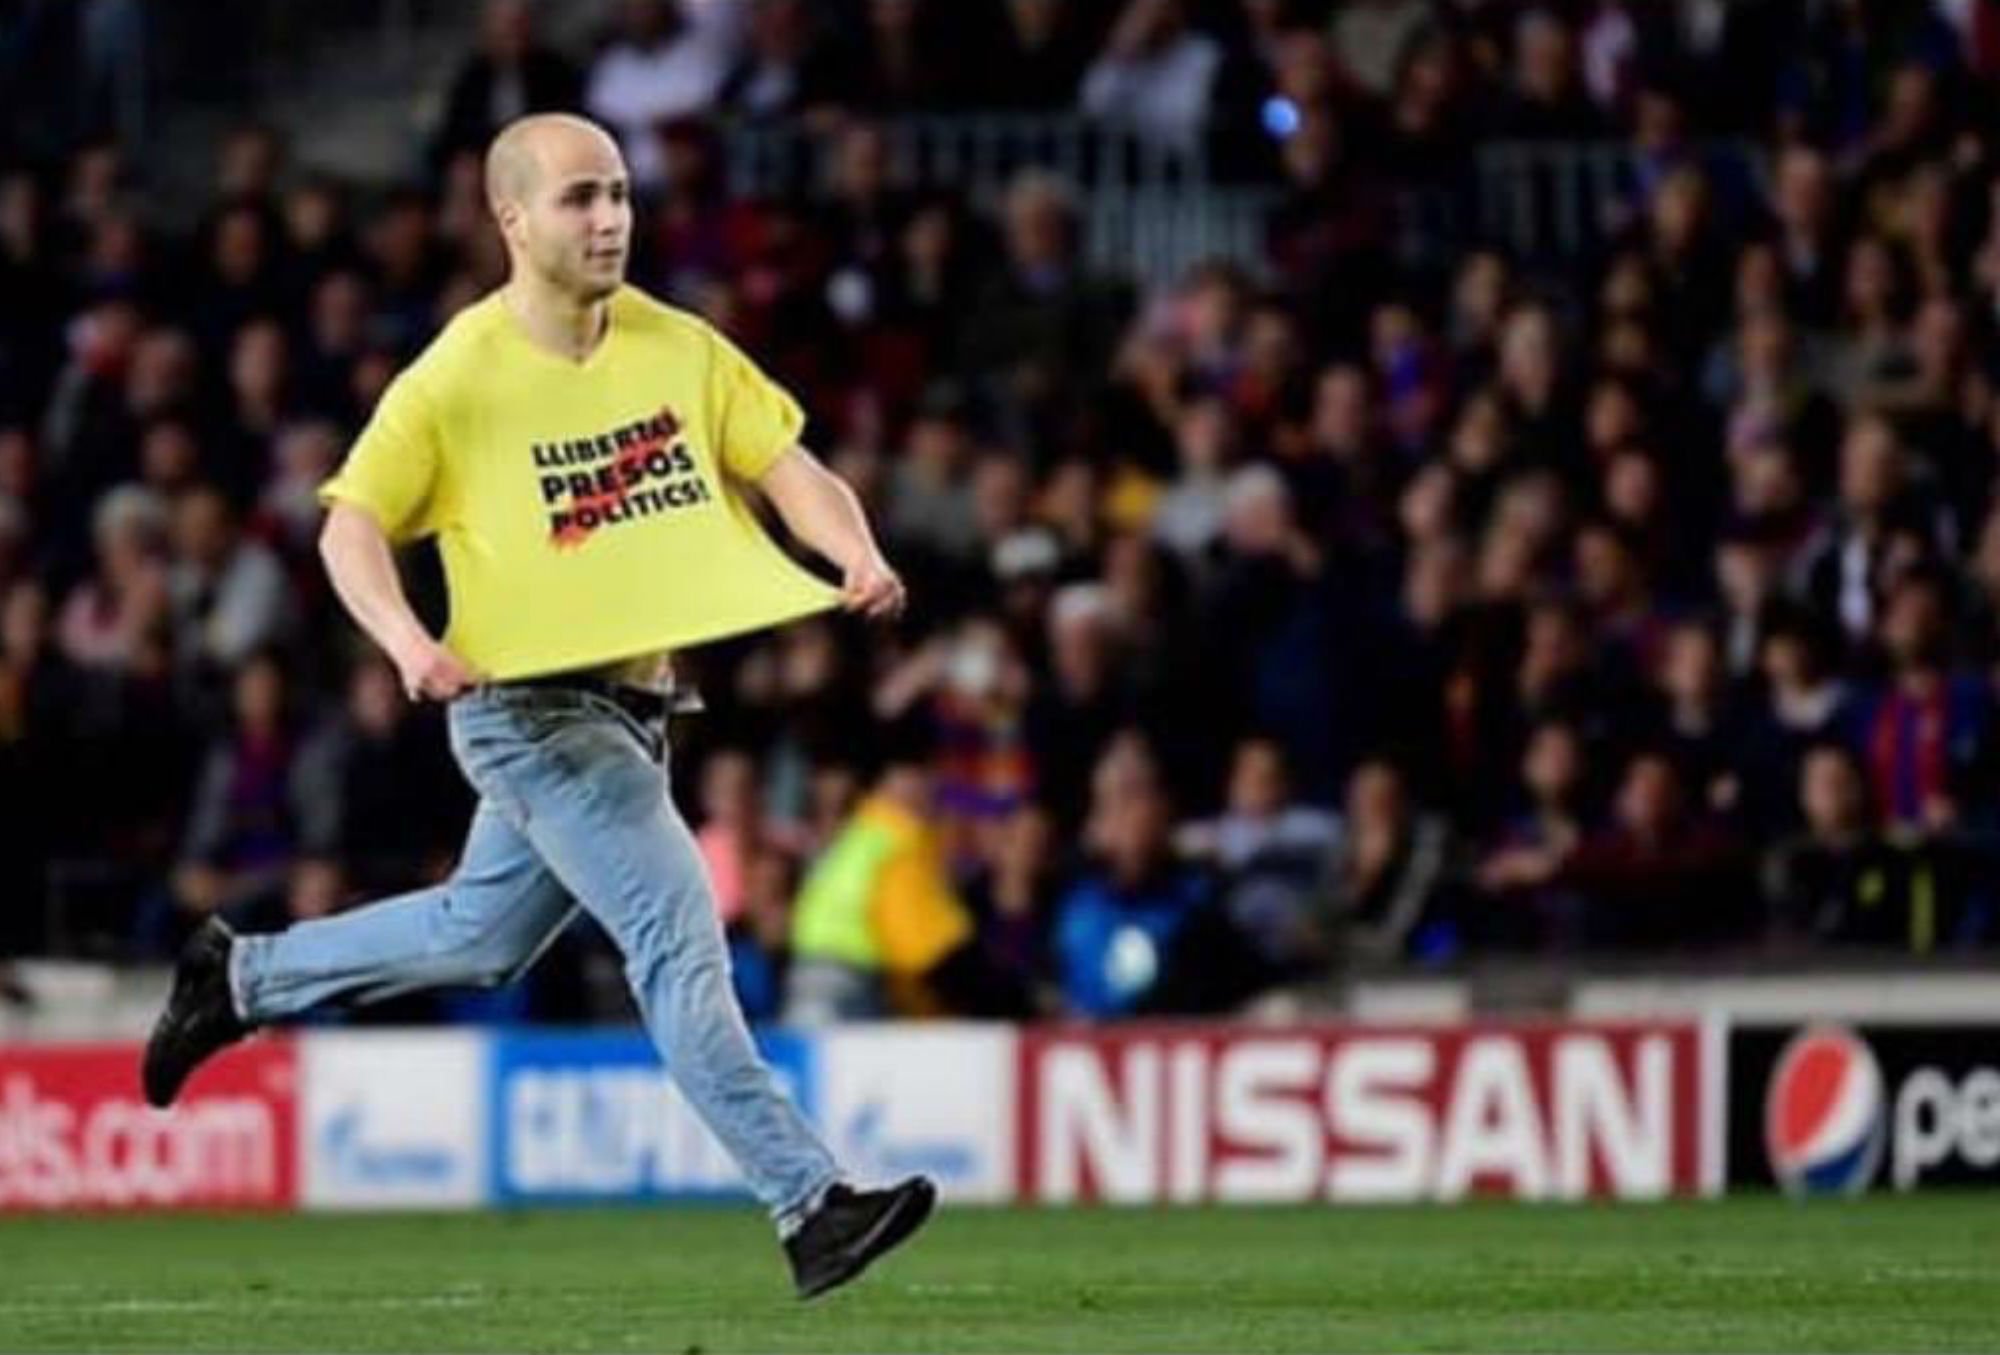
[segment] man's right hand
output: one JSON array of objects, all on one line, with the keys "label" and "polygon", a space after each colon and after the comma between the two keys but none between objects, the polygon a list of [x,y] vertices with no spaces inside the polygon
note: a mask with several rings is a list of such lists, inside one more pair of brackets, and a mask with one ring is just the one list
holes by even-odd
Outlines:
[{"label": "man's right hand", "polygon": [[438,641],[426,635],[414,639],[392,656],[398,670],[406,694],[411,701],[429,700],[449,701],[479,683],[480,676]]}]

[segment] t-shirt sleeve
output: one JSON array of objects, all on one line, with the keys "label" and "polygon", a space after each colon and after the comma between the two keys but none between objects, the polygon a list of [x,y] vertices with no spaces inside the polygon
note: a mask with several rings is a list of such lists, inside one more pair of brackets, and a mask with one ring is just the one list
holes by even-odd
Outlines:
[{"label": "t-shirt sleeve", "polygon": [[708,394],[713,415],[716,452],[725,470],[741,480],[756,482],[797,442],[804,425],[804,414],[797,401],[724,336],[712,331]]},{"label": "t-shirt sleeve", "polygon": [[437,488],[441,458],[436,419],[426,395],[411,374],[406,372],[391,382],[338,472],[317,490],[322,504],[347,503],[369,511],[393,542],[406,542],[432,534],[438,529]]}]

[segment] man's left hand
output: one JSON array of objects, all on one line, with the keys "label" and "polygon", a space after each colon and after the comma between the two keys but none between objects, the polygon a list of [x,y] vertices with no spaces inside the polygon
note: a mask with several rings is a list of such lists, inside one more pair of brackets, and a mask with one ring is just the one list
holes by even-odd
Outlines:
[{"label": "man's left hand", "polygon": [[891,618],[901,613],[907,600],[906,589],[895,571],[878,555],[845,570],[842,588],[843,609],[873,618]]}]

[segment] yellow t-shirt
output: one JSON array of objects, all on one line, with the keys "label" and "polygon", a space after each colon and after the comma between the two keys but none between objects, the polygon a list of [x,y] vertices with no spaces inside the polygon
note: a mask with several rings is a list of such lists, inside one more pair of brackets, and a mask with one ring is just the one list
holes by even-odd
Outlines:
[{"label": "yellow t-shirt", "polygon": [[531,342],[496,292],[464,310],[388,388],[339,472],[319,490],[321,501],[350,503],[371,512],[393,542],[437,535],[451,599],[445,645],[488,679],[503,680],[609,663],[777,624],[836,605],[838,592],[794,563],[763,531],[739,486],[759,479],[796,442],[804,419],[797,403],[707,323],[625,286],[611,298],[608,329],[589,359],[571,362]]}]

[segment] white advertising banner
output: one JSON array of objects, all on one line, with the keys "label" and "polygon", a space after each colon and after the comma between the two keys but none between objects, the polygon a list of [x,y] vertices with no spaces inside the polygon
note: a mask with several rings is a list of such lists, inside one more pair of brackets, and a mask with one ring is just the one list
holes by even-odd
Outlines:
[{"label": "white advertising banner", "polygon": [[1018,1035],[1012,1028],[968,1023],[911,1027],[853,1026],[829,1030],[820,1037],[820,1122],[836,1157],[860,1182],[876,1183],[920,1172],[933,1176],[947,1200],[999,1202],[1015,1198],[1015,1087]]},{"label": "white advertising banner", "polygon": [[459,1208],[479,1205],[486,1199],[486,1037],[473,1031],[314,1032],[301,1040],[303,1203],[310,1208]]}]

